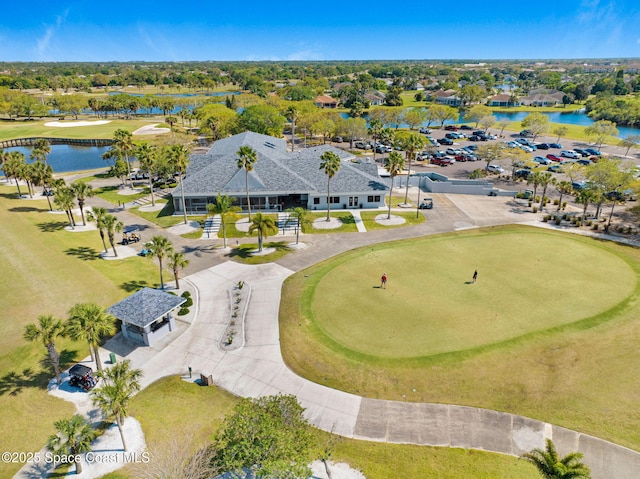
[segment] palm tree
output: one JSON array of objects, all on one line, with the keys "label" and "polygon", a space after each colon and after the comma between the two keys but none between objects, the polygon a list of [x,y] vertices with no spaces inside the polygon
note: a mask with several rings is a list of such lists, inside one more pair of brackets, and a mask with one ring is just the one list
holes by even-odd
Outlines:
[{"label": "palm tree", "polygon": [[300,207],[295,207],[287,210],[290,214],[290,216],[297,220],[296,235],[296,244],[300,243],[299,242],[299,234],[302,229],[311,226],[311,218],[309,212],[306,208]]},{"label": "palm tree", "polygon": [[591,202],[595,200],[595,196],[593,191],[588,188],[584,188],[579,191],[576,197],[576,202],[583,205],[583,219],[587,220],[586,219],[587,208]]},{"label": "palm tree", "polygon": [[102,336],[115,334],[115,317],[107,312],[101,307],[94,303],[81,303],[73,306],[69,312],[69,318],[66,331],[69,336],[74,340],[83,339],[88,341],[91,359],[95,360],[98,371],[102,370],[102,364],[100,358],[98,345]]},{"label": "palm tree", "polygon": [[86,198],[91,197],[95,195],[93,188],[90,184],[83,182],[75,182],[71,184],[71,188],[77,200],[81,215],[83,226],[87,225],[86,224],[84,213],[84,207]]},{"label": "palm tree", "polygon": [[80,415],[75,415],[70,419],[65,419],[54,422],[57,433],[49,437],[46,448],[54,453],[68,456],[73,456],[77,475],[82,474],[82,467],[79,455],[91,451],[91,443],[96,437],[96,431],[92,429],[91,425]]},{"label": "palm tree", "polygon": [[51,147],[49,141],[43,138],[39,138],[34,142],[34,146],[31,153],[31,158],[46,164],[47,162],[47,156],[51,151]]},{"label": "palm tree", "polygon": [[210,215],[220,214],[221,218],[221,226],[223,234],[223,247],[227,248],[226,227],[227,220],[237,218],[237,212],[241,211],[241,208],[233,205],[235,198],[231,198],[227,195],[223,195],[218,193],[215,204],[211,203],[207,203],[207,210]]},{"label": "palm tree", "polygon": [[573,188],[571,182],[566,180],[565,180],[558,182],[556,188],[557,190],[560,194],[557,211],[561,211],[560,210],[562,206],[562,200],[564,195],[566,194],[570,194],[573,190]]},{"label": "palm tree", "polygon": [[16,151],[12,152],[2,152],[2,168],[8,178],[14,178],[18,193],[18,197],[22,197],[20,188],[19,181],[23,176],[26,165],[26,160],[24,154]]},{"label": "palm tree", "polygon": [[54,194],[54,204],[60,209],[66,212],[70,227],[73,229],[75,226],[75,220],[73,216],[72,210],[75,205],[75,196],[71,188],[65,185],[57,188]]},{"label": "palm tree", "polygon": [[132,187],[131,172],[131,168],[129,159],[129,155],[133,152],[134,148],[132,133],[123,129],[118,129],[114,131],[112,149],[117,157],[124,157],[127,165],[127,171],[130,183]]},{"label": "palm tree", "polygon": [[41,341],[48,351],[50,361],[55,372],[57,383],[59,386],[61,383],[61,375],[59,363],[59,355],[55,346],[55,340],[60,337],[64,337],[65,329],[62,320],[55,318],[50,315],[42,315],[38,317],[38,324],[30,323],[25,326],[24,337],[28,342]]},{"label": "palm tree", "polygon": [[108,238],[111,246],[116,257],[118,256],[117,251],[115,247],[115,233],[121,232],[124,226],[124,224],[115,216],[111,214],[106,214],[103,219],[104,228],[107,233]]},{"label": "palm tree", "polygon": [[400,174],[405,167],[405,160],[400,153],[396,151],[392,151],[389,155],[385,167],[389,173],[391,180],[391,187],[389,197],[389,203],[388,218],[389,220],[391,215],[392,193],[394,185],[394,178],[399,174]]},{"label": "palm tree", "polygon": [[377,140],[380,139],[381,133],[384,128],[384,124],[380,119],[374,118],[369,121],[368,132],[372,139],[374,143],[373,154],[373,158],[374,164],[376,161],[376,148]]},{"label": "palm tree", "polygon": [[257,160],[257,154],[255,150],[249,146],[244,145],[240,147],[237,153],[238,158],[237,163],[238,169],[245,168],[245,178],[246,190],[248,213],[248,218],[251,222],[251,207],[249,193],[248,178],[249,172],[253,171],[254,167],[253,165]]},{"label": "palm tree", "polygon": [[544,173],[539,171],[535,171],[528,177],[527,182],[527,184],[532,184],[534,189],[533,200],[534,202],[536,197],[537,189],[540,185],[542,182],[542,173]]},{"label": "palm tree", "polygon": [[294,151],[295,147],[295,130],[296,122],[300,113],[298,106],[292,105],[287,108],[286,113],[287,116],[291,122],[292,131],[291,136],[291,151]]},{"label": "palm tree", "polygon": [[262,253],[263,247],[263,239],[271,235],[277,234],[278,229],[273,219],[269,216],[265,216],[260,213],[256,213],[249,227],[249,233],[258,232],[258,251]]},{"label": "palm tree", "polygon": [[590,469],[579,460],[583,457],[582,453],[574,452],[563,457],[559,457],[552,440],[546,438],[546,446],[544,450],[537,448],[521,456],[535,466],[544,479],[591,479]]},{"label": "palm tree", "polygon": [[170,163],[176,172],[179,173],[179,180],[182,199],[183,212],[184,220],[184,224],[187,224],[187,216],[183,182],[183,177],[186,171],[189,161],[189,151],[187,147],[181,144],[174,144],[169,147],[168,156]]},{"label": "palm tree", "polygon": [[551,173],[547,172],[542,172],[540,176],[540,184],[543,188],[542,196],[540,202],[540,211],[544,210],[543,209],[546,192],[549,184],[555,184],[556,180]]},{"label": "palm tree", "polygon": [[418,151],[425,146],[425,139],[419,133],[413,133],[403,141],[402,145],[408,160],[407,171],[407,180],[404,203],[407,204],[408,202],[408,196],[409,182],[411,171],[412,160],[414,160]]},{"label": "palm tree", "polygon": [[152,256],[154,256],[158,259],[159,265],[159,271],[160,277],[161,289],[164,289],[163,272],[163,259],[173,252],[173,245],[169,239],[164,236],[157,235],[157,236],[152,237],[151,242],[150,250],[152,251]]},{"label": "palm tree", "polygon": [[147,143],[143,143],[135,148],[135,155],[139,162],[141,169],[146,172],[149,178],[149,184],[152,206],[155,206],[155,201],[153,187],[153,175],[152,173],[158,157],[158,148]]},{"label": "palm tree", "polygon": [[176,284],[176,289],[180,289],[179,282],[179,270],[185,268],[189,264],[189,260],[185,256],[183,253],[175,251],[171,251],[168,256],[168,265],[173,270],[174,277]]},{"label": "palm tree", "polygon": [[108,212],[106,208],[100,207],[92,207],[92,211],[88,212],[87,219],[92,222],[95,222],[99,232],[103,245],[105,254],[107,251],[107,246],[105,240],[105,232],[106,228],[104,220]]},{"label": "palm tree", "polygon": [[97,373],[97,376],[104,381],[102,386],[93,390],[91,394],[94,405],[98,406],[106,415],[114,417],[119,430],[124,450],[127,451],[127,448],[123,431],[124,420],[128,415],[128,408],[133,395],[141,389],[140,380],[143,372],[139,369],[131,369],[130,360],[125,360]]},{"label": "palm tree", "polygon": [[330,221],[330,183],[332,178],[336,175],[339,170],[341,166],[341,161],[338,155],[331,151],[325,151],[320,157],[321,162],[320,165],[320,169],[324,171],[328,178],[327,187],[327,215],[326,222]]},{"label": "palm tree", "polygon": [[53,171],[52,167],[44,162],[39,161],[30,165],[31,173],[31,178],[33,182],[36,186],[42,186],[48,202],[50,210],[52,211],[52,206],[50,198],[49,193],[48,187],[53,179]]}]

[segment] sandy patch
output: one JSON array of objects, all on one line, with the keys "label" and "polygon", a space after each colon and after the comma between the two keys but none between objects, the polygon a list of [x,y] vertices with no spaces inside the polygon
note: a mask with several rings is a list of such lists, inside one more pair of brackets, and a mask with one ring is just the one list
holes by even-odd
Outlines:
[{"label": "sandy patch", "polygon": [[339,218],[331,217],[330,221],[326,221],[326,218],[319,218],[313,221],[313,228],[320,229],[335,229],[340,227],[343,223]]},{"label": "sandy patch", "polygon": [[247,232],[249,231],[250,224],[251,224],[248,219],[249,218],[242,218],[236,222],[236,228],[238,231]]},{"label": "sandy patch", "polygon": [[169,232],[178,235],[189,233],[200,229],[200,223],[194,220],[190,221],[186,224],[183,223],[178,225],[173,226],[167,229]]},{"label": "sandy patch", "polygon": [[94,126],[106,124],[111,123],[111,120],[96,120],[94,121],[64,121],[66,122],[58,121],[48,122],[44,124],[44,126],[51,127],[71,127]]},{"label": "sandy patch", "polygon": [[166,205],[166,203],[157,203],[154,205],[150,204],[139,207],[139,211],[146,212],[150,212],[159,211],[163,209]]},{"label": "sandy patch", "polygon": [[136,194],[140,193],[145,190],[138,188],[134,188],[124,187],[119,189],[117,194],[120,195],[127,196]]},{"label": "sandy patch", "polygon": [[375,217],[376,223],[386,226],[400,225],[406,223],[406,219],[400,216],[395,215],[391,215],[389,219],[387,214],[380,214]]},{"label": "sandy patch", "polygon": [[88,231],[97,230],[97,227],[95,223],[87,222],[85,226],[80,223],[75,225],[75,227],[67,226],[64,228],[66,231],[73,232],[83,232]]},{"label": "sandy patch", "polygon": [[136,130],[131,134],[136,135],[144,135],[161,134],[165,134],[171,132],[170,128],[157,128],[157,122],[156,124],[146,125]]},{"label": "sandy patch", "polygon": [[138,254],[138,251],[133,248],[129,246],[120,245],[116,245],[115,248],[119,256],[114,256],[113,249],[109,246],[106,252],[102,251],[100,254],[100,258],[107,260],[119,260],[139,255]]}]

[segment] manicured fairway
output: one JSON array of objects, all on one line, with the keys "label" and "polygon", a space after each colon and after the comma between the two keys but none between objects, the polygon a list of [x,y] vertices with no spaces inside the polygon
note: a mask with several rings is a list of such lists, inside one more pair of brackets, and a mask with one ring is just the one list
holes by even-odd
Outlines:
[{"label": "manicured fairway", "polygon": [[[335,260],[312,276],[304,298],[311,306],[309,313],[319,328],[334,342],[354,352],[385,358],[400,358],[426,356],[481,347],[578,321],[598,314],[618,304],[636,288],[636,276],[632,268],[619,257],[593,243],[585,243],[569,236],[553,236],[532,231],[506,234],[464,235],[424,239],[363,249]],[[380,288],[380,277],[385,271],[389,279],[386,289]],[[479,273],[478,283],[472,284],[471,279],[475,268]]]}]

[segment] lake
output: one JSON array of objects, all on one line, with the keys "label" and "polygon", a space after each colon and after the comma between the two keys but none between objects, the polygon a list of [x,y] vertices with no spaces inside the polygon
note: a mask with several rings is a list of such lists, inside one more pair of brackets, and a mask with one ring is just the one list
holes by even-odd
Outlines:
[{"label": "lake", "polygon": [[[47,163],[51,165],[55,173],[69,172],[108,167],[111,163],[102,159],[102,154],[110,148],[108,147],[86,147],[66,145],[51,145],[51,152],[47,157]],[[30,161],[31,147],[10,147],[3,151],[18,151],[24,154],[27,160]]]}]

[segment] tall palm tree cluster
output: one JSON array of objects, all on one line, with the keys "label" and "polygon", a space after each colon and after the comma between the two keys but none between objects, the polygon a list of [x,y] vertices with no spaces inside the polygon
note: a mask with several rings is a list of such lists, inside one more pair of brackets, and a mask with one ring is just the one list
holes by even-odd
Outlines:
[{"label": "tall palm tree cluster", "polygon": [[[58,338],[69,337],[75,340],[83,340],[88,343],[91,359],[96,363],[97,375],[102,381],[102,385],[91,392],[93,403],[102,410],[107,417],[114,417],[120,433],[124,450],[127,448],[122,428],[125,419],[128,414],[128,406],[133,395],[140,390],[139,380],[143,372],[137,369],[132,369],[128,360],[123,361],[106,369],[102,365],[99,354],[99,344],[102,337],[114,334],[116,318],[95,303],[81,303],[73,306],[66,321],[49,315],[39,315],[37,322],[26,325],[24,335],[25,340],[40,342],[45,346],[52,366],[55,372],[57,384],[62,384],[58,352],[55,343]],[[56,433],[48,439],[47,448],[55,453],[73,456],[77,475],[83,471],[78,455],[90,450],[92,440],[96,437],[96,432],[82,416],[76,415],[69,419],[63,419],[55,422]]]},{"label": "tall palm tree cluster", "polygon": [[179,270],[185,268],[189,263],[189,261],[184,254],[175,250],[171,241],[163,235],[157,235],[152,237],[151,241],[146,245],[151,253],[150,257],[154,257],[158,260],[159,268],[160,285],[161,289],[164,289],[164,281],[163,272],[165,259],[168,259],[168,265],[173,272],[176,285],[176,289],[180,289],[179,282]]}]

